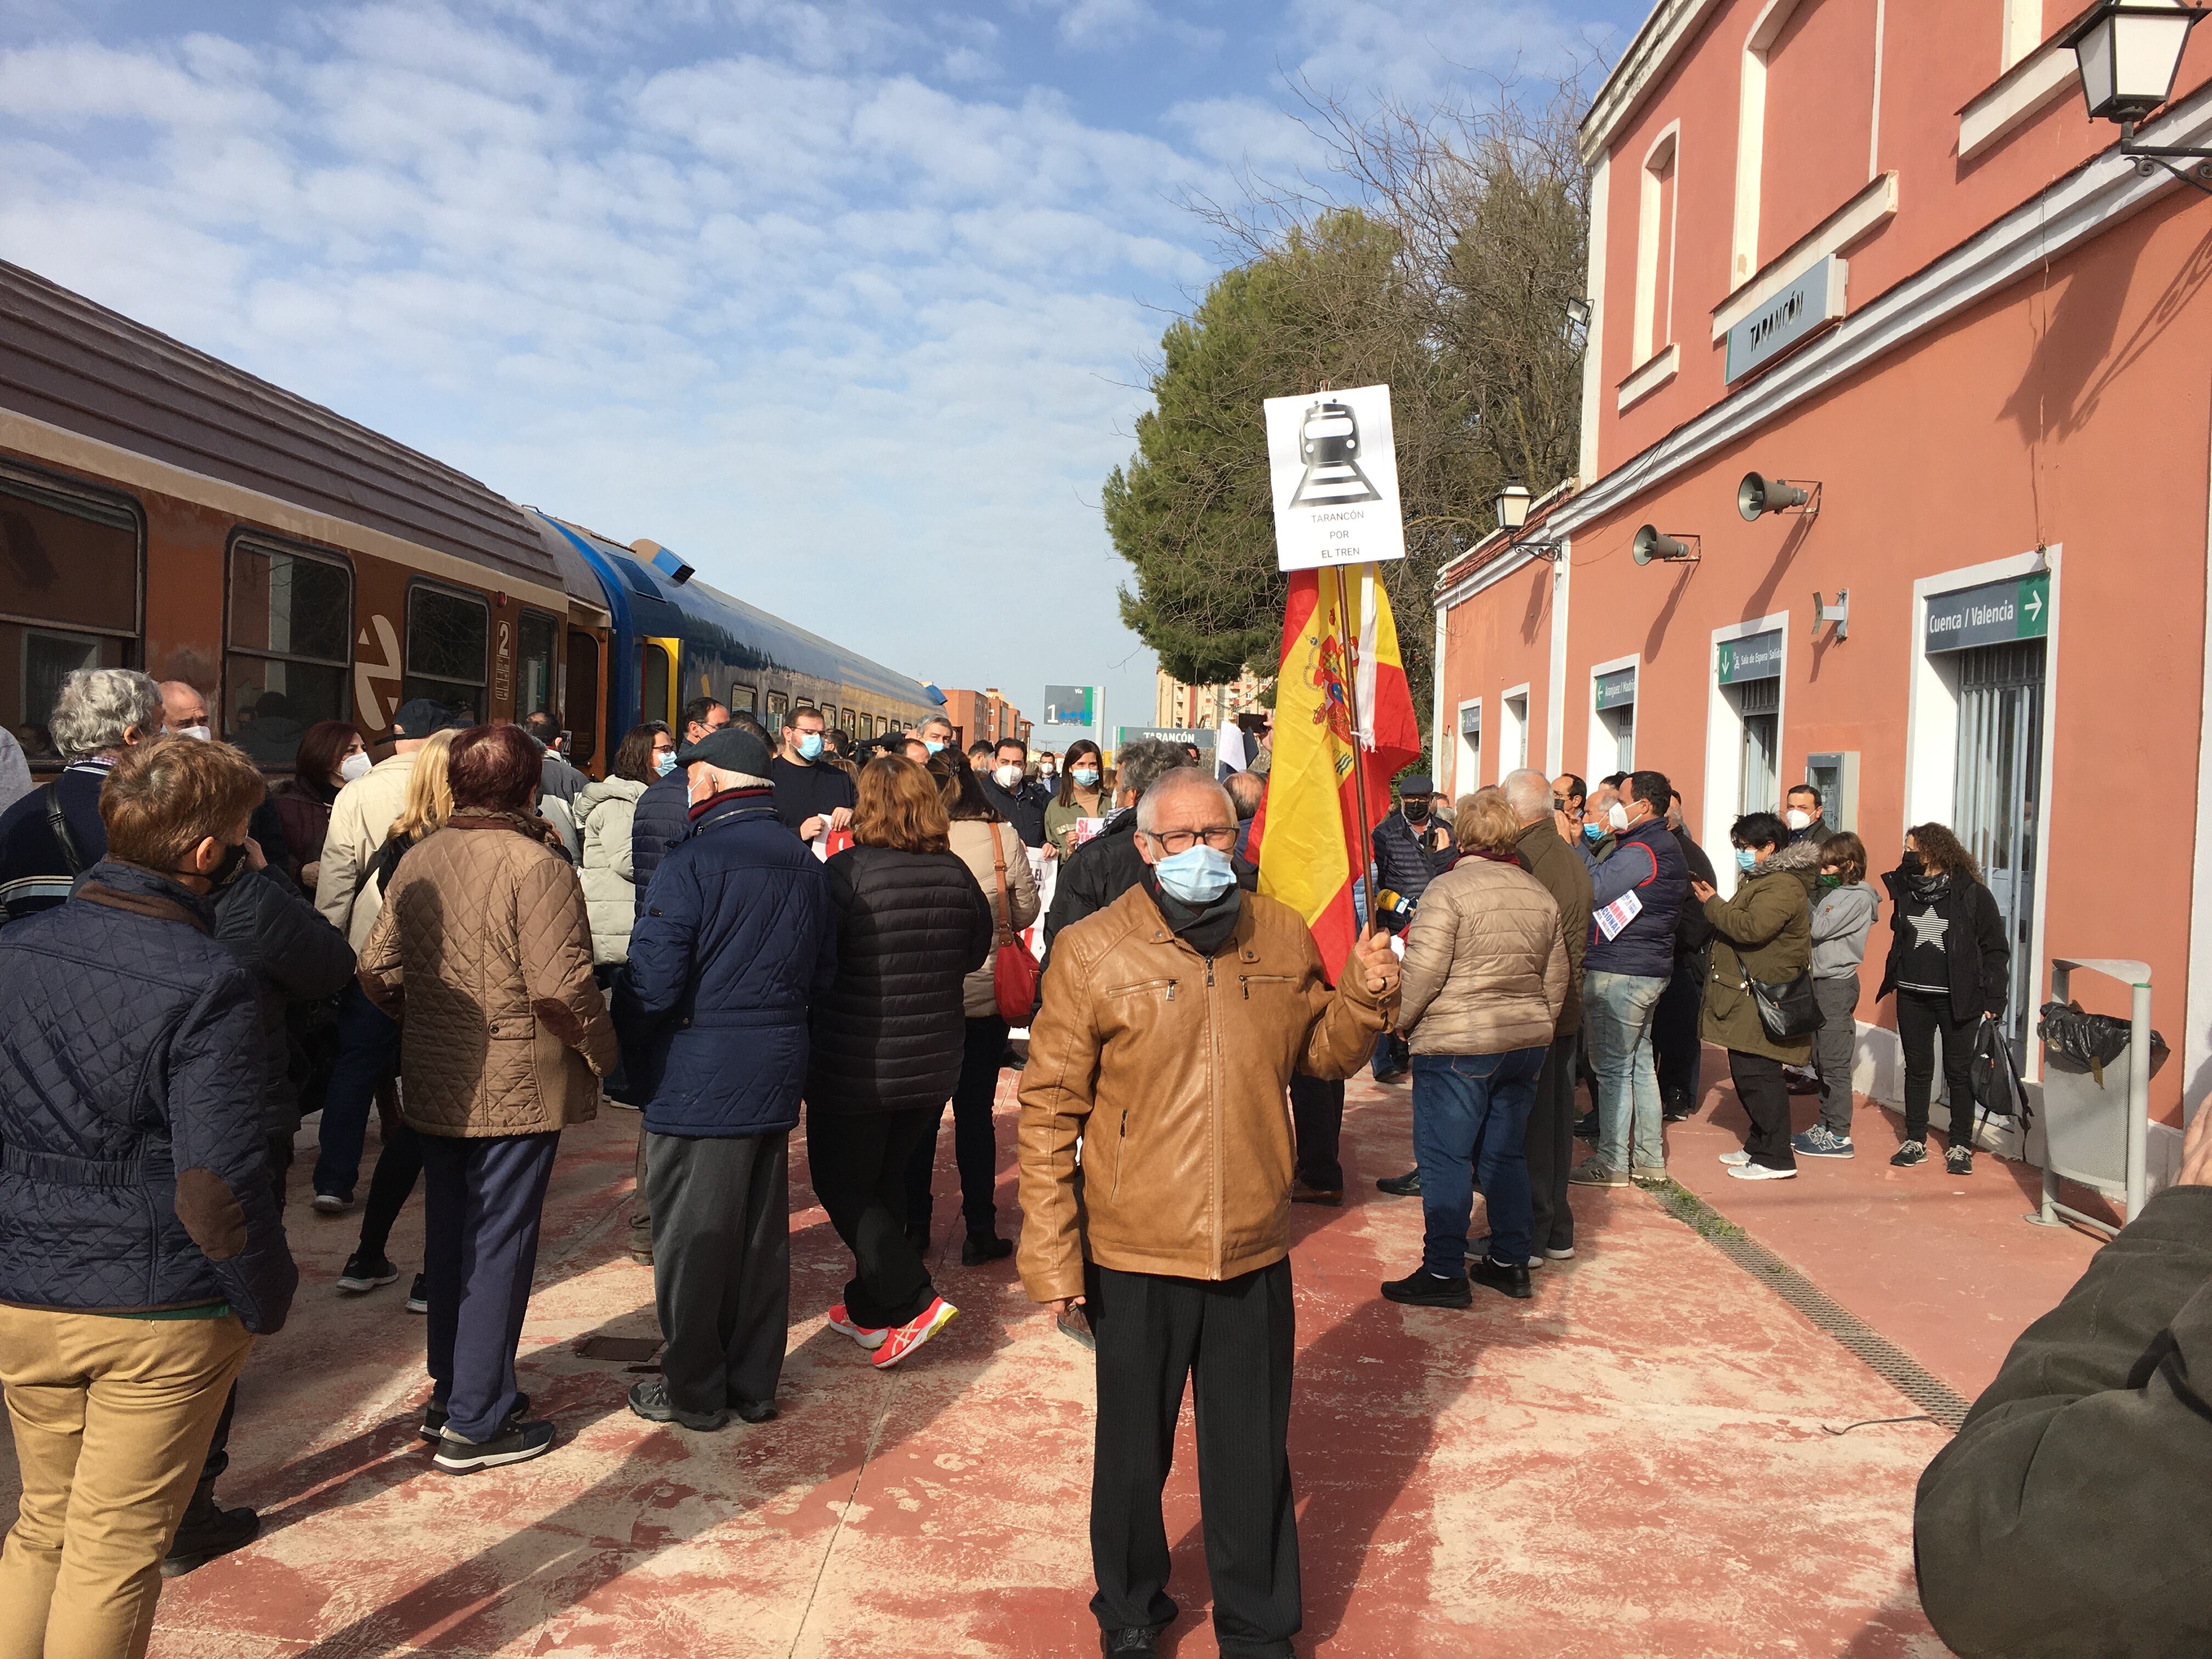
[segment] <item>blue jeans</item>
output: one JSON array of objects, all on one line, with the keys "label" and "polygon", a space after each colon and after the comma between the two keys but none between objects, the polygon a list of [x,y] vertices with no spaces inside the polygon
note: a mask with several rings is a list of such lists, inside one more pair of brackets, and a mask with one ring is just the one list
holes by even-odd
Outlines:
[{"label": "blue jeans", "polygon": [[517,1402],[514,1362],[534,1273],[543,1206],[561,1136],[552,1132],[494,1137],[419,1136],[426,1187],[424,1267],[428,1297],[428,1366],[434,1382],[433,1403],[447,1409],[451,1431],[473,1442],[492,1438]]},{"label": "blue jeans", "polygon": [[1524,1265],[1530,1253],[1532,1217],[1524,1140],[1537,1083],[1550,1046],[1547,1044],[1498,1054],[1468,1056],[1414,1054],[1412,1058],[1414,1146],[1420,1173],[1425,1226],[1425,1269],[1434,1277],[1463,1279],[1474,1193],[1478,1185],[1486,1199],[1494,1259]]},{"label": "blue jeans", "polygon": [[1599,1085],[1600,1134],[1598,1156],[1615,1172],[1663,1169],[1665,1158],[1662,1133],[1662,1107],[1651,1039],[1656,1012],[1668,978],[1589,971],[1584,977],[1584,1036]]},{"label": "blue jeans", "polygon": [[1371,1061],[1371,1073],[1377,1082],[1406,1071],[1408,1066],[1409,1053],[1406,1039],[1398,1033],[1387,1031],[1379,1035]]},{"label": "blue jeans", "polygon": [[377,1088],[392,1075],[397,1065],[399,1027],[376,1007],[356,984],[349,984],[340,1003],[338,1030],[339,1049],[326,1087],[319,1133],[319,1156],[313,1176],[313,1192],[351,1199],[357,1182],[368,1121]]}]

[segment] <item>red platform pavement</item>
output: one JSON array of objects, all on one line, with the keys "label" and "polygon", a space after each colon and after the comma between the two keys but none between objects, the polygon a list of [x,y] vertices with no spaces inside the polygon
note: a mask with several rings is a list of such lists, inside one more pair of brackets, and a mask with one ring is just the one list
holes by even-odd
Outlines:
[{"label": "red platform pavement", "polygon": [[[1856,1102],[1851,1159],[1799,1158],[1799,1178],[1785,1182],[1741,1182],[1729,1176],[1718,1156],[1741,1146],[1749,1121],[1728,1079],[1725,1054],[1708,1047],[1698,1115],[1667,1129],[1668,1170],[1674,1179],[1796,1267],[1858,1318],[1874,1328],[1971,1401],[1991,1381],[2015,1337],[2069,1290],[2103,1241],[2082,1230],[2030,1225],[2023,1218],[2040,1205],[2040,1170],[1979,1152],[1972,1175],[1953,1177],[1943,1167],[1942,1143],[1930,1140],[1930,1162],[1906,1170],[1887,1162],[1904,1138],[1902,1118],[1862,1097]],[[1794,1130],[1806,1130],[1818,1117],[1817,1097],[1792,1095]],[[2094,1196],[2069,1189],[2067,1201],[2093,1214],[2106,1211]]]},{"label": "red platform pavement", "polygon": [[[421,1320],[403,1311],[400,1285],[356,1300],[332,1288],[357,1222],[291,1212],[305,1279],[292,1326],[258,1351],[245,1376],[225,1498],[264,1510],[261,1540],[167,1586],[152,1648],[156,1659],[377,1659],[388,1655],[831,1656],[1078,1655],[1096,1651],[1085,1524],[1091,1441],[1090,1359],[1024,1300],[1008,1263],[964,1271],[941,1245],[939,1282],[963,1316],[907,1366],[883,1374],[821,1322],[848,1267],[799,1168],[793,1171],[794,1316],[779,1421],[706,1436],[642,1423],[623,1404],[637,1357],[610,1357],[604,1339],[654,1337],[650,1272],[626,1259],[623,1218],[635,1117],[611,1110],[563,1145],[521,1359],[522,1382],[562,1435],[550,1456],[461,1480],[436,1472],[414,1431],[424,1399]],[[1371,1181],[1409,1164],[1407,1096],[1355,1084],[1346,1133],[1347,1206],[1294,1213],[1301,1350],[1291,1439],[1304,1551],[1306,1630],[1298,1649],[1342,1656],[1937,1655],[1911,1582],[1912,1484],[1943,1436],[1927,1423],[1849,1426],[1911,1412],[1899,1395],[1644,1193],[1577,1194],[1579,1259],[1540,1273],[1531,1303],[1483,1293],[1471,1312],[1400,1309],[1376,1290],[1418,1261],[1420,1206],[1376,1194]],[[1166,1501],[1182,1615],[1163,1646],[1184,1659],[1212,1654],[1188,1419]],[[403,1218],[392,1254],[411,1273],[420,1250],[419,1206]],[[953,1188],[948,1133],[938,1182],[941,1217]]]}]

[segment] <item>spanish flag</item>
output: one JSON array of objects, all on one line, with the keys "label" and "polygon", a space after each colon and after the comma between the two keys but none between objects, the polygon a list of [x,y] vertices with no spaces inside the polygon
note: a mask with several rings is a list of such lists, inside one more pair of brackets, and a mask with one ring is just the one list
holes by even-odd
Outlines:
[{"label": "spanish flag", "polygon": [[[1420,738],[1388,596],[1372,563],[1343,568],[1346,606],[1340,608],[1337,570],[1304,570],[1291,574],[1277,686],[1269,786],[1249,842],[1259,868],[1259,891],[1294,907],[1306,919],[1332,980],[1358,939],[1353,892],[1370,854],[1361,840],[1356,776],[1364,774],[1368,825],[1380,823],[1389,807],[1391,781],[1420,755]],[[1359,726],[1352,719],[1354,689]]]}]

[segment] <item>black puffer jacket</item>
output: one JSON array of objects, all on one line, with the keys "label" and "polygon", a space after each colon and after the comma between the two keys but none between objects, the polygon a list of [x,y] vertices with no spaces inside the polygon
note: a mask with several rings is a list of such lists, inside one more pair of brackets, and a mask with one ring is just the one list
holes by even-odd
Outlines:
[{"label": "black puffer jacket", "polygon": [[1431,881],[1448,866],[1454,854],[1438,831],[1443,827],[1433,818],[1415,828],[1401,810],[1394,809],[1370,833],[1378,888],[1395,891],[1407,900],[1419,902]]},{"label": "black puffer jacket", "polygon": [[[1952,1016],[1955,1022],[1976,1021],[1982,1012],[2002,1013],[2008,1000],[2010,985],[2010,956],[2003,916],[1988,887],[1970,874],[1954,872],[1932,908],[1948,923],[1943,936]],[[1900,866],[1881,878],[1890,896],[1893,938],[1877,998],[1891,994],[1905,969],[1912,934],[1911,918],[1931,907],[1911,896],[1911,876]]]},{"label": "black puffer jacket", "polygon": [[952,853],[917,854],[860,845],[836,854],[826,865],[836,927],[836,974],[834,987],[812,1009],[805,1101],[817,1114],[854,1115],[943,1106],[960,1073],[966,1030],[962,981],[988,959],[994,933],[990,905],[964,861]]},{"label": "black puffer jacket", "polygon": [[268,870],[244,872],[214,897],[215,938],[254,975],[264,1063],[269,1073],[262,1097],[264,1132],[289,1138],[299,1124],[299,1085],[306,1060],[293,1054],[286,1018],[290,1004],[318,1001],[340,994],[354,979],[356,957],[347,940],[296,888],[279,877],[273,864]]}]

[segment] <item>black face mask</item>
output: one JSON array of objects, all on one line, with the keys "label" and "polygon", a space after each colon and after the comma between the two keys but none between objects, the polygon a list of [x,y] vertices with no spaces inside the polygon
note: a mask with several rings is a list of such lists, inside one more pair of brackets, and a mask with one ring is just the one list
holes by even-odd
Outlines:
[{"label": "black face mask", "polygon": [[1908,876],[1921,874],[1924,868],[1922,855],[1916,850],[1908,848],[1902,854],[1899,865],[1899,870]]},{"label": "black face mask", "polygon": [[222,859],[211,871],[202,872],[195,871],[175,872],[188,875],[203,875],[210,882],[211,890],[221,890],[235,879],[245,866],[246,850],[245,842],[226,845]]},{"label": "black face mask", "polygon": [[1401,810],[1408,823],[1419,823],[1425,822],[1430,816],[1431,807],[1429,803],[1419,801],[1402,802]]}]

